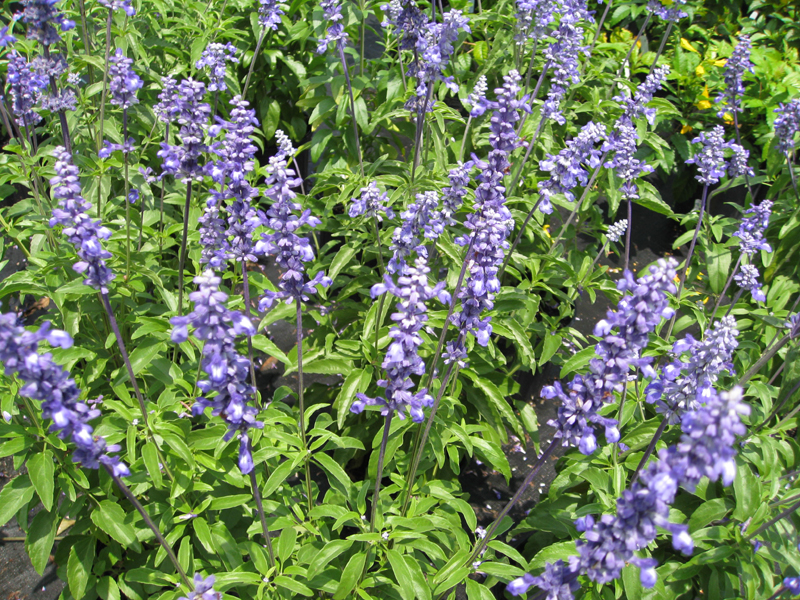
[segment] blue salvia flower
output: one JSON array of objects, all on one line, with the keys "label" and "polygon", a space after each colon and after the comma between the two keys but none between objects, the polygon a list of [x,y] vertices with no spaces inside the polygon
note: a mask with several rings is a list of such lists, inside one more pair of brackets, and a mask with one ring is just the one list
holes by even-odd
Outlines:
[{"label": "blue salvia flower", "polygon": [[[73,89],[67,87],[60,89],[50,89],[47,93],[43,93],[39,99],[40,105],[42,109],[52,112],[69,111],[75,111],[77,104],[77,97]],[[52,77],[57,80],[61,75],[67,71],[68,67],[66,60],[62,54],[53,54],[48,58],[41,56],[36,58],[31,62],[32,68],[40,72],[42,76],[49,78]]]},{"label": "blue salvia flower", "polygon": [[271,29],[276,32],[281,22],[281,16],[285,14],[276,0],[259,0],[259,22],[262,27]]},{"label": "blue salvia flower", "polygon": [[402,274],[407,266],[407,258],[413,251],[427,258],[427,250],[422,243],[424,239],[433,240],[437,239],[444,229],[445,221],[439,206],[439,195],[435,190],[416,194],[416,201],[412,203],[401,214],[401,225],[395,228],[392,238],[391,250],[393,255],[387,266],[388,272]]},{"label": "blue salvia flower", "polygon": [[220,217],[220,193],[215,193],[206,202],[206,206],[199,220],[199,227],[201,250],[200,263],[216,270],[224,267],[230,254],[230,247],[225,225],[225,220]]},{"label": "blue salvia flower", "polygon": [[454,341],[448,342],[446,352],[442,355],[447,363],[455,361],[462,365],[467,354],[465,343],[466,334],[473,334],[480,345],[487,345],[492,331],[491,318],[483,313],[492,309],[494,297],[501,287],[497,275],[509,245],[507,239],[513,226],[513,218],[505,202],[505,188],[502,181],[510,164],[508,155],[523,144],[516,132],[516,123],[521,119],[520,111],[531,112],[527,97],[519,98],[521,76],[513,69],[504,79],[503,87],[496,89],[497,100],[489,105],[493,112],[490,122],[490,150],[487,162],[475,160],[475,165],[479,170],[478,180],[479,184],[475,192],[475,212],[468,215],[465,225],[471,232],[456,239],[457,244],[468,247],[467,262],[469,275],[465,284],[458,293],[461,303],[461,310],[452,317],[459,330],[459,337]]},{"label": "blue salvia flower", "polygon": [[375,284],[370,291],[373,299],[388,291],[398,298],[397,311],[390,317],[396,324],[388,333],[393,340],[388,349],[382,365],[387,374],[387,379],[378,380],[378,385],[386,389],[385,397],[371,398],[360,392],[351,407],[351,411],[358,414],[368,405],[380,405],[384,416],[394,410],[404,420],[406,409],[414,422],[424,421],[423,408],[432,406],[433,399],[424,388],[415,393],[412,375],[421,376],[425,371],[425,364],[418,354],[418,348],[424,343],[419,333],[428,320],[426,302],[435,297],[443,303],[450,302],[450,295],[444,289],[445,282],[441,282],[432,288],[428,285],[429,268],[424,257],[418,256],[413,267],[408,267],[395,284],[389,274],[385,275],[383,283]]},{"label": "blue salvia flower", "polygon": [[306,225],[315,227],[321,222],[307,210],[297,215],[302,209],[301,205],[295,201],[296,195],[292,188],[299,187],[301,180],[287,164],[289,157],[281,149],[277,154],[271,157],[267,169],[266,190],[263,195],[273,202],[265,215],[261,215],[262,223],[274,231],[270,234],[262,234],[262,238],[256,243],[254,250],[255,254],[274,255],[278,266],[284,270],[279,283],[281,291],[277,292],[266,290],[258,308],[263,311],[269,308],[276,299],[284,299],[288,303],[294,301],[308,301],[310,295],[315,294],[319,285],[326,287],[330,285],[331,279],[320,270],[313,279],[306,281],[304,263],[314,260],[314,253],[308,238],[297,235],[296,230]]},{"label": "blue salvia flower", "polygon": [[78,168],[73,165],[71,156],[64,147],[58,146],[54,151],[56,176],[50,179],[53,197],[59,200],[58,207],[53,209],[53,215],[49,222],[50,228],[59,225],[64,226],[63,233],[75,248],[80,260],[72,266],[75,271],[85,275],[84,283],[104,293],[107,293],[107,285],[114,279],[114,275],[104,261],[113,255],[103,248],[102,241],[110,237],[111,231],[102,225],[99,220],[93,220],[88,214],[91,204],[82,197]]},{"label": "blue salvia flower", "polygon": [[473,91],[468,98],[468,103],[471,108],[470,115],[475,118],[482,116],[488,108],[489,104],[486,99],[486,93],[488,89],[487,79],[485,75],[481,75],[477,80],[473,89]]},{"label": "blue salvia flower", "polygon": [[638,187],[635,182],[641,176],[653,171],[652,167],[634,157],[638,147],[639,138],[634,120],[644,116],[652,126],[655,116],[655,109],[646,106],[660,88],[669,71],[668,67],[659,67],[654,70],[637,89],[632,98],[618,96],[613,98],[623,106],[623,113],[616,121],[611,134],[602,149],[613,154],[604,166],[615,169],[616,175],[624,181],[621,190],[624,199],[638,199]]},{"label": "blue salvia flower", "polygon": [[337,50],[344,46],[348,38],[347,34],[344,27],[341,0],[320,0],[320,6],[324,12],[324,19],[328,25],[325,36],[318,41],[317,54],[324,54],[332,43],[336,44]]},{"label": "blue salvia flower", "polygon": [[536,41],[542,38],[547,31],[548,27],[555,19],[555,15],[558,9],[558,3],[554,0],[516,0],[516,6],[517,32],[515,36],[516,43],[521,45],[530,40]]},{"label": "blue salvia flower", "polygon": [[[713,387],[722,372],[733,372],[732,355],[738,345],[736,323],[732,316],[725,316],[708,331],[703,341],[698,341],[689,335],[673,344],[674,361],[665,366],[659,376],[650,383],[645,390],[647,403],[655,403],[657,412],[665,415],[669,424],[677,424],[684,412],[696,410],[704,403],[713,392]],[[684,361],[680,356],[689,351],[689,358]]]},{"label": "blue salvia flower", "polygon": [[778,114],[774,121],[774,133],[778,141],[777,145],[780,152],[784,154],[790,153],[794,148],[794,139],[795,135],[800,129],[800,98],[795,98],[785,105],[781,104],[774,112]]},{"label": "blue salvia flower", "polygon": [[681,10],[679,6],[686,4],[686,0],[675,0],[670,7],[665,6],[658,0],[650,0],[647,6],[647,9],[663,20],[669,22],[677,23],[678,21],[687,17],[687,13]]},{"label": "blue salvia flower", "polygon": [[628,219],[623,219],[619,221],[608,227],[607,234],[606,234],[609,241],[614,243],[618,242],[626,232],[628,227]]},{"label": "blue salvia flower", "polygon": [[467,187],[470,181],[470,172],[474,166],[474,161],[468,161],[465,163],[460,163],[450,171],[448,176],[450,185],[442,190],[442,217],[446,225],[454,225],[455,221],[452,216],[459,210],[468,191]]},{"label": "blue salvia flower", "polygon": [[538,187],[541,198],[539,209],[542,213],[551,214],[553,210],[550,198],[555,194],[563,193],[569,202],[576,200],[572,191],[578,185],[584,186],[588,182],[589,174],[584,164],[593,169],[600,164],[601,150],[594,145],[606,138],[605,127],[601,124],[595,124],[591,121],[584,126],[576,137],[566,143],[566,147],[556,155],[548,154],[539,164],[540,169],[551,173],[549,179],[539,182]]},{"label": "blue salvia flower", "polygon": [[236,48],[230,43],[224,44],[213,42],[208,45],[195,65],[198,70],[206,68],[209,70],[209,76],[210,82],[208,88],[209,91],[223,91],[227,90],[227,86],[224,80],[226,72],[226,63],[231,62],[238,63],[239,59],[236,56]]},{"label": "blue salvia flower", "polygon": [[761,289],[761,285],[759,281],[759,271],[753,264],[743,264],[734,277],[734,280],[738,286],[744,290],[750,291],[754,300],[758,302],[766,302],[766,297]]},{"label": "blue salvia flower", "polygon": [[800,595],[800,577],[785,577],[782,584],[786,587],[789,592],[796,596]]},{"label": "blue salvia flower", "polygon": [[57,31],[56,25],[63,33],[75,27],[75,23],[64,16],[56,7],[58,0],[22,0],[24,8],[20,18],[22,22],[28,25],[27,35],[28,39],[34,39],[47,47],[60,41],[61,37]]},{"label": "blue salvia flower", "polygon": [[178,177],[185,183],[192,181],[202,181],[207,171],[206,165],[200,163],[200,158],[209,150],[204,141],[211,109],[210,105],[203,101],[206,90],[202,82],[187,79],[181,82],[172,101],[175,105],[170,109],[163,109],[174,115],[181,127],[178,136],[183,144],[179,146],[173,146],[164,141],[158,154],[163,160],[162,169],[164,173]]},{"label": "blue salvia flower", "polygon": [[516,595],[524,594],[532,586],[537,586],[552,599],[572,600],[576,577],[583,575],[600,584],[608,583],[618,578],[626,563],[640,567],[640,579],[643,587],[652,588],[657,580],[657,560],[634,555],[654,541],[660,528],[671,532],[674,549],[685,554],[692,554],[694,544],[686,526],[669,522],[669,510],[680,486],[692,492],[704,476],[713,481],[721,480],[725,486],[732,484],[736,471],[736,438],[747,432],[740,418],[749,413],[749,407],[742,402],[741,387],[728,392],[712,393],[703,407],[683,415],[681,442],[659,451],[658,460],[648,466],[639,479],[617,499],[617,516],[603,515],[597,523],[590,515],[576,520],[576,528],[584,533],[584,539],[575,541],[579,556],[571,556],[568,563],[546,564],[544,576],[534,577],[528,576],[512,581],[507,589]]},{"label": "blue salvia flower", "polygon": [[544,49],[543,54],[550,67],[552,73],[550,87],[542,108],[542,119],[551,119],[562,125],[567,121],[561,112],[561,101],[569,87],[580,82],[579,54],[584,52],[588,57],[588,48],[583,45],[584,30],[569,19],[562,18],[559,26],[552,35],[554,41]]},{"label": "blue salvia flower", "polygon": [[153,108],[154,112],[159,120],[164,123],[170,123],[175,119],[180,111],[178,104],[178,88],[176,80],[170,76],[164,76],[162,79],[162,91],[158,94],[159,102]]},{"label": "blue salvia flower", "polygon": [[143,84],[141,78],[137,75],[133,69],[133,59],[124,56],[122,49],[117,48],[115,54],[109,59],[109,90],[111,93],[111,103],[123,109],[128,108],[138,103],[137,93]]},{"label": "blue salvia flower", "polygon": [[428,92],[428,86],[442,80],[452,92],[456,93],[459,89],[453,77],[446,77],[442,74],[447,67],[454,50],[453,43],[458,39],[459,31],[470,32],[469,19],[459,10],[453,10],[444,14],[442,23],[428,23],[417,39],[415,59],[410,64],[406,75],[417,78],[418,84],[416,90],[417,102],[424,100]]},{"label": "blue salvia flower", "polygon": [[173,326],[171,338],[176,344],[188,340],[188,326],[193,326],[194,337],[204,342],[201,366],[208,378],[197,382],[197,386],[204,396],[198,398],[192,409],[194,416],[201,415],[205,408],[212,407],[212,416],[221,416],[228,425],[228,430],[223,439],[228,442],[235,434],[239,436],[240,448],[238,463],[242,473],[249,474],[254,467],[248,430],[252,427],[261,429],[264,424],[256,420],[257,409],[250,404],[255,395],[255,389],[249,382],[249,360],[236,351],[235,338],[240,335],[254,336],[257,330],[244,315],[226,308],[227,294],[219,290],[220,279],[210,269],[194,279],[200,290],[190,294],[189,298],[195,304],[193,312],[185,316],[174,317],[169,321]]},{"label": "blue salvia flower", "polygon": [[753,72],[754,66],[750,58],[752,46],[749,36],[741,35],[739,41],[732,54],[726,63],[723,77],[725,84],[725,88],[722,93],[717,96],[717,102],[721,105],[717,116],[721,118],[732,111],[743,112],[741,101],[745,92],[743,81],[743,75],[747,72]]},{"label": "blue salvia flower", "polygon": [[134,16],[136,13],[135,9],[132,5],[130,0],[98,0],[99,4],[106,7],[111,10],[117,10],[121,9],[129,16]]},{"label": "blue salvia flower", "polygon": [[57,432],[58,437],[63,440],[68,439],[78,447],[72,455],[72,460],[88,468],[96,469],[105,464],[116,476],[125,477],[131,474],[128,468],[117,456],[110,456],[120,450],[119,445],[108,445],[103,437],[95,435],[89,422],[101,415],[99,410],[90,408],[79,399],[81,391],[67,371],[55,363],[51,353],[38,354],[39,343],[45,340],[53,346],[69,349],[73,343],[70,336],[62,331],[50,329],[50,323],[45,323],[36,331],[26,331],[18,322],[17,314],[11,313],[0,314],[0,362],[4,363],[6,375],[16,374],[24,383],[19,392],[20,396],[42,401],[42,413],[44,418],[53,420],[50,432]]},{"label": "blue salvia flower", "polygon": [[553,437],[561,439],[564,446],[576,446],[586,455],[593,453],[597,446],[595,427],[599,425],[605,428],[606,439],[612,443],[618,441],[619,435],[616,421],[597,415],[604,404],[614,400],[613,392],[621,391],[632,367],[639,368],[646,377],[656,376],[651,366],[652,358],[640,356],[649,343],[649,335],[662,319],[671,317],[675,311],[669,307],[668,293],[676,293],[674,280],[677,261],[660,259],[650,270],[650,274],[635,280],[632,273],[626,270],[616,287],[623,292],[631,291],[621,297],[616,311],[607,311],[607,318],[597,323],[593,334],[603,339],[594,347],[598,357],[591,360],[589,372],[584,375],[577,374],[564,390],[560,382],[543,388],[542,396],[549,399],[558,398],[561,402],[557,418],[548,423],[557,430]]},{"label": "blue salvia flower", "polygon": [[40,121],[41,117],[34,109],[40,97],[48,85],[48,77],[16,51],[12,50],[8,56],[7,73],[7,80],[10,88],[11,104],[11,110],[19,125],[26,128],[36,124]]},{"label": "blue salvia flower", "polygon": [[10,26],[6,26],[0,29],[0,47],[6,47],[17,42],[16,37],[8,33],[9,27]]},{"label": "blue salvia flower", "polygon": [[767,242],[764,236],[765,231],[768,226],[773,202],[769,200],[765,199],[758,205],[753,206],[745,212],[738,229],[733,235],[740,238],[740,251],[744,254],[751,256],[757,252],[761,251],[772,252],[772,248]]},{"label": "blue salvia flower", "polygon": [[222,600],[222,593],[216,591],[212,588],[215,582],[215,576],[211,575],[205,579],[197,572],[194,577],[194,590],[188,594],[188,597],[182,597],[177,600]]},{"label": "blue salvia flower", "polygon": [[280,152],[282,152],[287,158],[293,158],[296,152],[296,151],[291,140],[281,129],[277,129],[275,133],[275,140]]},{"label": "blue salvia flower", "polygon": [[348,213],[352,219],[360,215],[366,215],[367,219],[371,220],[376,217],[380,223],[383,219],[380,213],[384,213],[390,219],[394,217],[394,213],[391,208],[386,206],[388,199],[387,194],[379,189],[376,182],[372,182],[366,187],[361,189],[361,194],[359,198],[354,198]]},{"label": "blue salvia flower", "polygon": [[696,138],[692,140],[692,144],[703,143],[702,148],[692,157],[686,160],[686,164],[695,164],[698,169],[698,173],[695,177],[699,182],[705,185],[712,185],[718,183],[719,179],[725,175],[728,167],[728,162],[725,158],[725,150],[730,148],[730,143],[725,142],[723,128],[720,124],[708,132],[701,132]]},{"label": "blue salvia flower", "polygon": [[414,50],[428,23],[427,19],[414,0],[391,0],[388,4],[382,5],[381,10],[385,12],[385,17],[381,24],[384,27],[392,26],[396,29],[400,38],[399,45],[399,50]]},{"label": "blue salvia flower", "polygon": [[735,178],[744,175],[754,176],[754,170],[748,166],[749,151],[736,143],[732,142],[729,145],[732,155],[729,161],[728,170],[728,174],[730,178]]}]

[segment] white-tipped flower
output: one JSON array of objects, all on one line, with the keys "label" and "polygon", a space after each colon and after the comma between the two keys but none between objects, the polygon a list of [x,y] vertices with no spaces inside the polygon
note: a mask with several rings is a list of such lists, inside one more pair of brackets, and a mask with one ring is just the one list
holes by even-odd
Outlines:
[{"label": "white-tipped flower", "polygon": [[626,232],[628,227],[628,223],[627,218],[619,221],[608,227],[607,233],[607,237],[610,242],[618,242],[621,238]]}]

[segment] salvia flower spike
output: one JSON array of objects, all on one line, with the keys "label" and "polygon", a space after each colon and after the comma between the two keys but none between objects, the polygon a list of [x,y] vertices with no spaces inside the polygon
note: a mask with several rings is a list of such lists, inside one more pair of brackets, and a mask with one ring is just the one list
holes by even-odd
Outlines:
[{"label": "salvia flower spike", "polygon": [[422,422],[424,418],[423,408],[433,405],[433,399],[425,388],[414,393],[412,375],[421,376],[425,371],[425,364],[418,354],[418,348],[424,343],[419,333],[428,320],[426,303],[436,296],[444,305],[450,302],[450,294],[444,289],[445,283],[440,281],[434,288],[428,285],[428,275],[430,270],[424,257],[418,256],[413,267],[407,267],[395,284],[389,274],[385,275],[384,282],[373,286],[371,292],[373,299],[387,291],[398,298],[397,311],[390,317],[396,324],[390,331],[389,335],[393,340],[388,349],[382,366],[386,370],[387,379],[378,380],[378,385],[386,389],[385,397],[372,398],[360,392],[351,407],[351,411],[358,414],[368,405],[379,405],[383,407],[381,414],[385,415],[394,410],[400,418],[404,420],[406,409],[414,422]]},{"label": "salvia flower spike", "polygon": [[228,90],[225,82],[226,66],[228,62],[238,63],[239,59],[236,56],[236,48],[230,43],[224,44],[213,42],[208,45],[195,65],[198,70],[203,69],[208,69],[210,82],[207,89],[212,92]]},{"label": "salvia flower spike", "polygon": [[238,464],[242,473],[248,474],[254,467],[248,430],[252,427],[261,429],[264,424],[256,420],[257,409],[251,405],[255,395],[255,390],[249,381],[249,360],[236,351],[235,338],[241,335],[253,336],[256,332],[255,328],[245,316],[226,307],[227,295],[219,289],[220,279],[210,269],[194,279],[199,288],[188,297],[194,304],[193,312],[185,316],[174,317],[169,321],[173,324],[172,340],[177,343],[185,342],[189,335],[189,326],[193,326],[195,338],[204,342],[201,366],[207,377],[196,384],[203,395],[198,398],[192,410],[194,415],[200,415],[206,407],[212,407],[212,416],[221,416],[229,426],[223,440],[229,441],[234,435],[238,435],[240,447]]},{"label": "salvia flower spike", "polygon": [[570,557],[569,562],[547,563],[541,576],[526,575],[511,582],[506,590],[520,596],[536,585],[552,600],[572,600],[574,591],[579,587],[575,579],[582,574],[600,584],[608,583],[618,578],[627,563],[640,568],[640,579],[643,587],[652,588],[657,580],[656,559],[639,557],[634,554],[655,541],[659,527],[670,532],[675,550],[688,555],[692,553],[694,544],[686,525],[669,522],[669,509],[680,486],[692,492],[703,477],[730,485],[735,477],[736,438],[747,433],[740,417],[749,414],[749,407],[742,402],[742,389],[737,387],[729,392],[711,392],[704,406],[685,414],[682,419],[682,436],[680,442],[661,451],[656,462],[650,464],[639,480],[618,499],[616,516],[605,514],[598,521],[589,515],[576,520],[576,528],[584,533],[584,539],[576,542],[578,555]]},{"label": "salvia flower spike", "polygon": [[745,92],[743,78],[744,74],[753,72],[754,66],[750,58],[752,46],[749,36],[741,35],[737,45],[725,65],[724,76],[725,87],[722,93],[717,96],[717,101],[720,106],[717,117],[724,118],[726,113],[737,112],[743,112],[742,101]]},{"label": "salvia flower spike", "polygon": [[222,593],[215,591],[213,588],[215,581],[215,575],[210,575],[204,579],[200,573],[196,573],[193,580],[194,588],[188,595],[187,597],[182,597],[177,600],[222,600]]},{"label": "salvia flower spike", "polygon": [[80,399],[81,392],[68,372],[54,362],[51,353],[38,353],[39,342],[46,341],[55,347],[70,348],[74,340],[65,332],[49,328],[50,324],[46,323],[36,331],[26,331],[18,322],[18,317],[13,313],[0,314],[0,362],[4,363],[6,375],[16,374],[25,384],[18,391],[21,396],[41,401],[43,417],[53,421],[50,431],[57,432],[59,438],[72,441],[77,447],[71,459],[87,468],[96,469],[105,464],[118,477],[126,477],[131,474],[128,468],[117,456],[111,456],[120,450],[120,446],[115,444],[108,445],[103,437],[95,435],[92,426],[88,423],[100,415],[100,411],[90,407]]},{"label": "salvia flower spike", "polygon": [[64,16],[56,6],[59,0],[23,0],[24,9],[21,15],[21,21],[28,25],[27,38],[35,40],[45,46],[50,46],[60,41],[61,37],[55,26],[63,32],[69,31],[75,27],[75,23]]}]

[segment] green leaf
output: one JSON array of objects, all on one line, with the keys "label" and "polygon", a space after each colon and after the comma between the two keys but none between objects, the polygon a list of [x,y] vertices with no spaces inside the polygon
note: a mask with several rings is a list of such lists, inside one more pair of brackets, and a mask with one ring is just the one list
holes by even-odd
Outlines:
[{"label": "green leaf", "polygon": [[760,479],[756,478],[749,465],[737,457],[737,467],[736,474],[733,485],[736,504],[733,514],[734,519],[740,522],[745,521],[752,516],[760,506],[761,502],[761,489],[762,485]]},{"label": "green leaf", "polygon": [[93,565],[95,556],[95,538],[90,536],[81,536],[70,550],[67,567],[68,585],[73,598],[83,599],[86,588]]},{"label": "green leaf", "polygon": [[57,510],[51,512],[44,510],[40,510],[35,516],[28,531],[25,542],[26,550],[31,559],[32,564],[37,573],[42,575],[46,569],[53,545],[59,518]]},{"label": "green leaf", "polygon": [[282,563],[285,563],[293,553],[297,537],[297,533],[294,527],[285,527],[281,533],[276,546],[277,554]]},{"label": "green leaf", "polygon": [[159,463],[156,446],[152,443],[142,444],[141,450],[143,461],[149,475],[157,489],[161,487],[163,482],[161,471],[159,467]]},{"label": "green leaf", "polygon": [[554,562],[560,559],[566,560],[570,556],[577,554],[575,541],[567,541],[554,543],[544,548],[536,554],[527,567],[529,571],[543,568],[547,562]]},{"label": "green leaf", "polygon": [[475,373],[469,369],[465,369],[461,372],[472,380],[473,384],[482,391],[489,401],[493,405],[521,439],[525,439],[525,434],[520,422],[516,417],[507,399],[493,382]]},{"label": "green leaf", "polygon": [[489,47],[486,41],[479,41],[474,44],[473,49],[473,56],[478,65],[482,65],[486,60],[488,56],[489,52]]},{"label": "green leaf", "polygon": [[480,570],[489,575],[491,575],[505,579],[513,579],[522,576],[525,572],[525,570],[517,566],[498,562],[489,561],[481,563]]},{"label": "green leaf", "polygon": [[0,527],[4,526],[14,515],[17,511],[28,503],[32,498],[35,491],[28,474],[18,476],[10,482],[5,485],[0,493]]},{"label": "green leaf", "polygon": [[325,453],[317,452],[313,457],[326,472],[329,476],[333,476],[343,487],[346,492],[353,486],[353,484],[341,465]]},{"label": "green leaf", "polygon": [[411,580],[411,575],[407,565],[401,554],[396,550],[392,549],[387,552],[388,559],[395,577],[400,589],[403,600],[415,600],[415,592]]},{"label": "green leaf", "polygon": [[285,576],[280,575],[274,578],[275,584],[289,590],[293,593],[308,597],[313,596],[313,591],[303,584],[298,581]]},{"label": "green leaf", "polygon": [[167,348],[167,344],[161,341],[153,343],[139,346],[131,352],[130,357],[131,366],[135,375],[138,374],[155,359],[155,357]]},{"label": "green leaf", "polygon": [[363,553],[359,553],[352,556],[345,567],[338,585],[334,594],[334,600],[343,600],[349,597],[355,587],[360,576],[367,556]]},{"label": "green leaf", "polygon": [[210,530],[207,522],[202,516],[192,520],[192,526],[197,538],[202,544],[204,549],[211,554],[215,554],[216,550]]},{"label": "green leaf", "polygon": [[696,531],[712,522],[722,518],[728,513],[729,509],[724,498],[716,498],[703,503],[702,505],[693,511],[688,523],[690,533]]},{"label": "green leaf", "polygon": [[120,600],[120,592],[116,581],[111,577],[104,577],[100,579],[96,588],[99,596],[104,600]]},{"label": "green leaf", "polygon": [[352,371],[347,377],[342,385],[341,391],[334,402],[334,406],[337,410],[337,422],[339,429],[343,428],[345,419],[350,412],[350,408],[352,401],[356,394],[365,392],[372,378],[373,371],[372,367],[366,367],[365,369]]},{"label": "green leaf", "polygon": [[466,591],[468,600],[495,600],[495,596],[485,587],[476,581],[471,579],[466,579]]},{"label": "green leaf", "polygon": [[314,579],[319,570],[331,564],[334,558],[335,558],[350,548],[353,544],[353,540],[334,540],[329,542],[315,555],[308,568],[308,579]]},{"label": "green leaf", "polygon": [[723,244],[711,244],[707,254],[707,266],[709,278],[709,284],[712,291],[717,294],[721,292],[729,275],[731,260],[731,252]]},{"label": "green leaf", "polygon": [[563,379],[570,374],[582,370],[587,365],[588,365],[591,359],[596,357],[596,351],[594,346],[590,346],[578,352],[565,361],[560,373],[560,379]]},{"label": "green leaf", "polygon": [[625,592],[625,596],[627,600],[641,600],[643,589],[640,578],[640,569],[632,565],[626,565],[622,570],[622,581]]},{"label": "green leaf", "polygon": [[252,499],[252,494],[237,494],[234,495],[218,497],[213,499],[210,504],[210,508],[214,510],[223,510],[238,506],[242,506]]},{"label": "green leaf", "polygon": [[125,522],[126,514],[118,504],[110,500],[103,500],[97,508],[91,512],[91,520],[101,529],[114,539],[127,548],[131,548],[138,552],[141,548],[136,536],[134,528],[129,524]]},{"label": "green leaf", "polygon": [[43,451],[35,454],[28,460],[28,472],[34,487],[46,510],[50,511],[53,505],[54,489],[54,457],[52,453],[48,448]]},{"label": "green leaf", "polygon": [[[353,369],[352,364],[348,361],[340,359],[312,359],[308,365],[303,364],[303,372],[310,374],[337,375],[347,376]],[[296,370],[297,369],[287,369],[286,373]]]},{"label": "green leaf", "polygon": [[280,485],[284,483],[294,468],[293,460],[286,460],[275,469],[270,476],[265,487],[262,491],[263,497],[266,499],[270,497]]},{"label": "green leaf", "polygon": [[562,336],[556,334],[556,335],[544,335],[543,348],[539,360],[539,365],[544,365],[551,359],[561,346],[563,340]]},{"label": "green leaf", "polygon": [[264,335],[257,335],[252,338],[253,347],[280,361],[286,365],[291,364],[291,362],[285,354],[270,340]]},{"label": "green leaf", "polygon": [[348,265],[357,252],[357,248],[349,245],[346,245],[341,247],[332,261],[328,271],[328,276],[335,281],[338,275],[344,267]]},{"label": "green leaf", "polygon": [[[800,399],[800,389],[795,389],[795,387],[800,381],[800,346],[792,346],[786,354],[785,362],[785,369],[782,379],[781,388],[778,397],[780,402],[789,407],[794,406]],[[793,398],[787,398],[791,392]]]},{"label": "green leaf", "polygon": [[432,600],[430,588],[424,575],[423,574],[418,562],[414,556],[408,555],[403,556],[411,577],[411,581],[415,595],[414,597],[418,600]]},{"label": "green leaf", "polygon": [[480,438],[473,436],[471,439],[476,451],[482,459],[490,463],[496,470],[500,471],[508,481],[511,477],[511,473],[509,464],[507,458],[498,445]]}]

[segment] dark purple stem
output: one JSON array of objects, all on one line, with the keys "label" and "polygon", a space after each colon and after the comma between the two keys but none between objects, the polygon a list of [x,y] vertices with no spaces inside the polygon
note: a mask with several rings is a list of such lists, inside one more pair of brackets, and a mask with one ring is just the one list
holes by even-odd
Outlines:
[{"label": "dark purple stem", "polygon": [[641,472],[655,448],[657,442],[660,438],[665,430],[669,420],[668,415],[665,415],[654,435],[634,473],[631,481],[631,485],[637,480]]},{"label": "dark purple stem", "polygon": [[251,487],[258,511],[262,527],[263,536],[265,540],[269,557],[270,566],[274,568],[275,562],[273,550],[271,542],[271,537],[269,528],[267,524],[261,496],[254,470],[250,472]]},{"label": "dark purple stem", "polygon": [[189,219],[190,205],[192,190],[192,181],[188,181],[187,187],[183,219],[183,233],[181,241],[181,245],[179,259],[179,270],[178,274],[179,280],[179,297],[178,316],[182,316],[182,307],[184,287],[184,270],[187,254],[188,221]]},{"label": "dark purple stem", "polygon": [[632,224],[632,201],[628,198],[627,205],[627,214],[628,224],[626,232],[625,257],[624,258],[624,270],[629,270],[630,248],[631,244]]},{"label": "dark purple stem", "polygon": [[376,474],[376,478],[372,502],[370,524],[370,533],[374,532],[379,502],[379,497],[386,450],[392,419],[395,412],[390,408],[385,418],[384,429],[380,448]]}]

